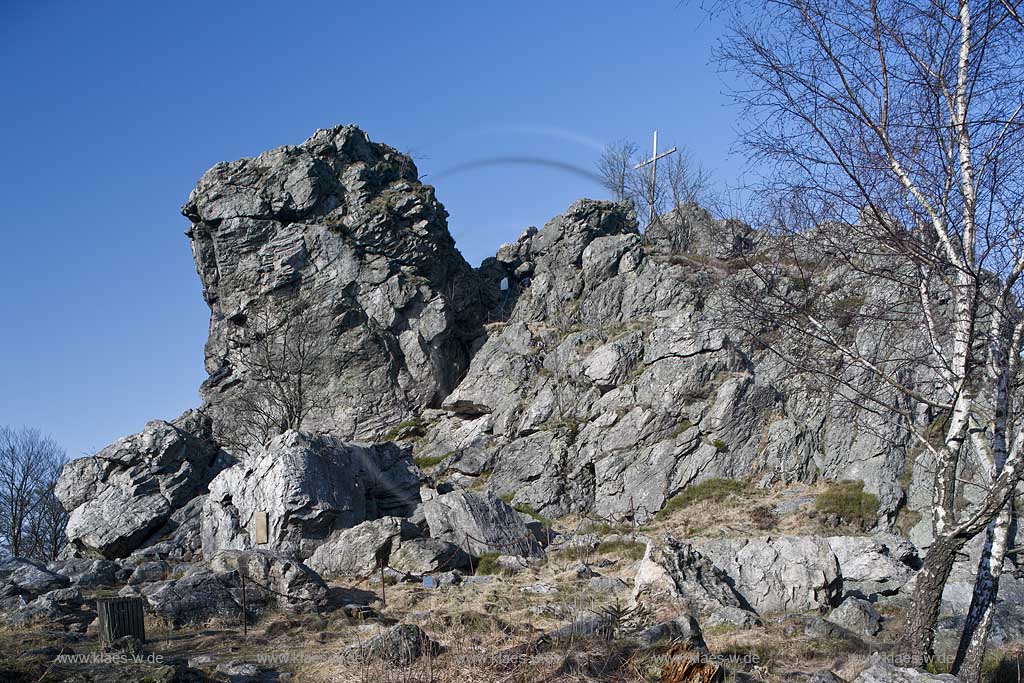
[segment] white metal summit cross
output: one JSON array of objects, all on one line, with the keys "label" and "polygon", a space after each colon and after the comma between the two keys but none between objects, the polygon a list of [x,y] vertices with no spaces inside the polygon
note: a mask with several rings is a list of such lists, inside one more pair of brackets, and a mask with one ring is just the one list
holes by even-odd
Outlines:
[{"label": "white metal summit cross", "polygon": [[650,176],[649,194],[649,219],[648,226],[653,225],[655,217],[656,183],[656,179],[657,161],[677,151],[675,146],[668,150],[659,154],[658,151],[658,131],[654,130],[652,158],[637,164],[634,168],[639,169],[649,164],[652,165]]}]

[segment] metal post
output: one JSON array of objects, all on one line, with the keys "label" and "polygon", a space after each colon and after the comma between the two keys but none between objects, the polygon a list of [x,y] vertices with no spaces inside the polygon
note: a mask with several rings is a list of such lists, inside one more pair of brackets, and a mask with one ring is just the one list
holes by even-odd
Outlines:
[{"label": "metal post", "polygon": [[243,630],[243,636],[247,638],[247,612],[246,589],[245,572],[240,570],[241,595]]},{"label": "metal post", "polygon": [[469,565],[470,575],[474,575],[473,560],[473,556],[470,547],[468,532],[464,537],[467,554],[469,558]]}]

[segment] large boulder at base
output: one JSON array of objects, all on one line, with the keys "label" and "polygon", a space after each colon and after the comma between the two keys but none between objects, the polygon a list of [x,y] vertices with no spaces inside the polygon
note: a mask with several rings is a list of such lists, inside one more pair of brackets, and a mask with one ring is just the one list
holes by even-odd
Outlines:
[{"label": "large boulder at base", "polygon": [[379,519],[365,521],[351,528],[334,532],[324,543],[319,546],[307,560],[307,565],[323,576],[369,576],[374,570],[390,565],[389,558],[403,543],[419,536],[419,528],[400,517],[384,517]]},{"label": "large boulder at base", "polygon": [[120,566],[111,560],[82,558],[71,558],[64,560],[57,560],[49,564],[48,569],[69,579],[71,586],[83,588],[91,588],[111,586],[115,584]]},{"label": "large boulder at base", "polygon": [[215,165],[201,177],[181,211],[193,223],[187,233],[211,315],[205,356],[209,378],[200,390],[212,415],[229,426],[233,418],[232,399],[251,388],[249,346],[235,342],[244,337],[251,311],[275,298],[302,299],[323,322],[331,341],[323,363],[326,401],[317,403],[301,427],[332,432],[348,440],[379,440],[395,425],[446,396],[467,366],[472,342],[480,334],[485,297],[476,274],[458,252],[446,224],[447,213],[430,187],[420,183],[414,161],[387,145],[376,143],[354,125],[318,131],[301,145],[278,147],[259,156]]},{"label": "large boulder at base", "polygon": [[19,593],[32,595],[41,594],[53,590],[67,587],[70,583],[68,578],[53,572],[33,561],[18,557],[10,557],[0,562],[0,587],[7,587],[1,590],[5,594]]},{"label": "large boulder at base", "polygon": [[689,543],[680,541],[671,536],[664,536],[649,542],[634,578],[633,599],[642,602],[676,601],[685,603],[694,614],[705,617],[725,607],[742,608],[744,603],[730,585],[728,577]]},{"label": "large boulder at base", "polygon": [[898,667],[876,656],[866,669],[853,679],[852,683],[956,683],[961,679],[949,674],[932,674],[919,671],[915,669]]},{"label": "large boulder at base", "polygon": [[881,617],[872,604],[866,600],[852,596],[846,598],[843,602],[828,615],[828,620],[860,636],[875,636],[881,628]]},{"label": "large boulder at base", "polygon": [[275,438],[266,448],[223,472],[211,482],[209,495],[202,513],[202,545],[204,557],[210,557],[220,549],[245,549],[255,547],[254,527],[257,513],[267,513],[268,542],[257,547],[306,558],[335,530],[352,527],[366,520],[388,515],[407,516],[419,501],[419,478],[408,452],[392,444],[366,445],[347,444],[333,437],[290,431]]},{"label": "large boulder at base", "polygon": [[362,660],[378,659],[396,666],[408,666],[422,656],[439,654],[444,649],[433,641],[417,626],[410,624],[398,624],[364,642],[351,646],[348,651],[352,657]]},{"label": "large boulder at base", "polygon": [[541,547],[518,513],[514,509],[491,493],[480,493],[469,491],[457,491],[436,496],[424,502],[424,512],[431,537],[445,540],[461,547],[467,547],[475,555],[494,553],[525,556],[535,556],[541,554]]},{"label": "large boulder at base", "polygon": [[212,441],[212,424],[209,417],[193,409],[172,422],[157,420],[147,423],[141,433],[126,437],[105,448],[94,456],[71,461],[65,466],[57,483],[55,494],[69,514],[67,534],[71,546],[78,553],[105,557],[109,559],[124,557],[145,542],[169,520],[175,511],[203,492],[211,478],[231,461]]},{"label": "large boulder at base", "polygon": [[842,583],[839,565],[827,541],[823,538],[810,536],[703,539],[694,540],[693,545],[703,555],[707,557],[729,578],[734,589],[757,613],[767,613],[824,609],[835,603],[841,591]]},{"label": "large boulder at base", "polygon": [[407,541],[403,541],[391,555],[389,561],[389,565],[397,570],[414,574],[420,574],[467,569],[470,565],[470,556],[462,548],[444,540],[433,538],[418,538]]},{"label": "large boulder at base", "polygon": [[24,627],[36,623],[45,623],[51,626],[56,625],[66,630],[81,631],[95,618],[96,613],[77,588],[64,588],[50,591],[34,598],[19,596],[0,600],[0,620],[12,627]]},{"label": "large boulder at base", "polygon": [[875,536],[853,536],[829,537],[827,541],[839,564],[843,579],[843,593],[865,598],[878,595],[894,595],[914,576],[919,560],[916,547],[907,540],[891,534],[880,534]]},{"label": "large boulder at base", "polygon": [[245,573],[247,608],[255,615],[272,606],[291,612],[315,611],[324,605],[328,594],[328,588],[316,573],[297,560],[266,551],[221,551],[208,562],[195,565],[180,578],[149,584],[142,587],[141,592],[153,611],[177,626],[187,623],[201,623],[215,617],[231,620],[239,619],[241,614],[241,574]]}]

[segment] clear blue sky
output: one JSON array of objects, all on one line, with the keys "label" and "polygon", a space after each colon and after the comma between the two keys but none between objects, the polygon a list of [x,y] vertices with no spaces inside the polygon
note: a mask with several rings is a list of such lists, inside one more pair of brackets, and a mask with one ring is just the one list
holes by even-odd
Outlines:
[{"label": "clear blue sky", "polygon": [[451,214],[450,229],[467,259],[475,264],[529,225],[541,225],[581,196],[603,196],[602,189],[583,177],[536,165],[504,164],[448,174],[444,171],[478,160],[506,156],[538,156],[591,169],[603,143],[627,136],[647,146],[655,126],[666,143],[685,145],[721,178],[736,177],[742,161],[729,155],[736,113],[722,94],[725,86],[708,59],[718,28],[690,4],[672,0],[544,3],[216,2],[113,3],[0,0],[0,78],[5,96],[0,118],[5,163],[0,166],[3,236],[0,317],[0,424],[35,426],[53,435],[73,457],[89,453],[157,418],[170,419],[197,403],[208,317],[178,209],[201,174],[218,161],[256,155],[267,148],[304,141],[317,128],[356,122],[375,139],[411,152]]}]

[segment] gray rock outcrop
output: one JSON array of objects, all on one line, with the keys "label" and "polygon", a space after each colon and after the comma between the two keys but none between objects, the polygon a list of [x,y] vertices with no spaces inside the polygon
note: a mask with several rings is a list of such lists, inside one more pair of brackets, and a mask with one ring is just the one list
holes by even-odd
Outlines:
[{"label": "gray rock outcrop", "polygon": [[355,658],[364,660],[377,659],[398,666],[408,666],[422,656],[439,654],[443,648],[432,640],[422,629],[412,624],[398,624],[364,642],[350,647],[348,651]]},{"label": "gray rock outcrop", "polygon": [[457,491],[434,497],[424,502],[424,510],[431,537],[447,541],[461,547],[466,547],[475,555],[494,553],[525,556],[540,555],[541,547],[516,511],[491,493],[484,494],[468,491]]},{"label": "gray rock outcrop", "polygon": [[811,536],[702,539],[694,542],[695,548],[727,576],[736,592],[758,613],[817,610],[830,607],[838,600],[842,585],[842,577],[839,565],[828,543],[823,538]]},{"label": "gray rock outcrop", "polygon": [[193,223],[187,233],[211,315],[205,362],[210,376],[201,389],[208,410],[218,421],[232,421],[231,398],[249,387],[247,347],[239,344],[251,310],[274,299],[302,299],[323,322],[331,341],[325,364],[327,405],[317,406],[301,427],[329,431],[347,440],[377,440],[395,425],[446,396],[468,364],[471,343],[479,334],[486,297],[475,273],[458,252],[446,226],[447,212],[434,196],[433,188],[420,184],[413,160],[386,145],[373,142],[354,125],[318,131],[301,145],[279,147],[252,158],[217,164],[203,175],[181,211]]},{"label": "gray rock outcrop", "polygon": [[70,583],[67,577],[54,573],[43,566],[28,559],[17,557],[10,557],[0,562],[0,594],[7,595],[18,593],[32,595],[41,594],[53,590],[67,587]]},{"label": "gray rock outcrop", "polygon": [[221,549],[246,549],[256,547],[254,533],[257,513],[267,513],[267,543],[259,547],[307,558],[335,530],[348,528],[366,520],[389,515],[408,516],[419,501],[419,479],[408,452],[391,444],[367,445],[347,444],[333,437],[290,431],[274,439],[265,449],[219,474],[209,485],[210,493],[202,512],[202,546],[204,556],[209,557]]},{"label": "gray rock outcrop", "polygon": [[864,598],[880,595],[894,595],[914,576],[919,560],[916,548],[906,540],[891,534],[880,534],[875,536],[855,536],[829,537],[827,541],[841,568],[844,592]]},{"label": "gray rock outcrop", "polygon": [[908,458],[900,438],[890,439],[891,425],[868,414],[852,413],[846,405],[815,400],[790,370],[729,322],[722,303],[731,272],[727,259],[734,246],[719,253],[700,235],[717,231],[748,241],[749,229],[714,221],[703,210],[689,210],[685,218],[694,252],[681,252],[654,235],[641,238],[629,209],[606,202],[581,200],[539,230],[529,229],[480,267],[481,278],[507,282],[507,295],[467,373],[437,411],[425,411],[426,434],[416,442],[416,456],[443,458],[441,469],[468,476],[489,475],[485,488],[551,517],[587,510],[606,517],[648,519],[688,485],[710,478],[750,479],[761,485],[823,479],[861,479],[866,491],[879,497],[882,523],[891,522],[906,497],[900,480]]},{"label": "gray rock outcrop", "polygon": [[915,669],[897,667],[890,663],[876,657],[865,670],[853,679],[852,683],[956,683],[960,679],[949,674],[931,674],[919,671]]},{"label": "gray rock outcrop", "polygon": [[390,556],[389,565],[395,569],[413,574],[422,574],[467,569],[470,565],[470,557],[462,548],[441,539],[431,538],[416,538],[402,542]]},{"label": "gray rock outcrop", "polygon": [[307,561],[308,566],[323,576],[367,576],[379,569],[390,565],[390,557],[406,541],[410,541],[420,535],[419,529],[400,517],[383,517],[378,519],[365,521],[351,528],[335,532],[313,552]]},{"label": "gray rock outcrop", "polygon": [[47,566],[50,571],[68,578],[71,586],[85,588],[105,587],[115,585],[120,566],[111,560],[80,558],[73,558],[65,560],[58,560]]},{"label": "gray rock outcrop", "polygon": [[175,512],[204,491],[209,482],[231,460],[212,442],[212,424],[207,416],[197,411],[189,411],[170,423],[158,420],[148,423],[141,433],[124,438],[105,448],[94,456],[71,461],[63,469],[55,491],[60,503],[70,512],[66,535],[74,551],[82,554],[112,558],[124,557],[150,539],[165,525]]},{"label": "gray rock outcrop", "polygon": [[634,578],[633,599],[640,602],[651,600],[656,602],[665,600],[683,602],[698,616],[705,617],[725,607],[744,608],[744,601],[729,584],[729,578],[689,543],[680,541],[668,535],[649,542]]},{"label": "gray rock outcrop", "polygon": [[271,606],[295,613],[318,610],[325,603],[328,593],[327,587],[316,573],[299,561],[266,551],[244,551],[226,550],[215,554],[209,562],[193,565],[182,577],[148,584],[142,587],[141,593],[153,611],[178,626],[188,623],[201,623],[213,617],[237,620],[241,614],[241,573],[246,575],[247,608],[255,614]]},{"label": "gray rock outcrop", "polygon": [[860,636],[875,636],[881,628],[881,617],[870,602],[852,596],[847,598],[829,614],[828,620]]}]

